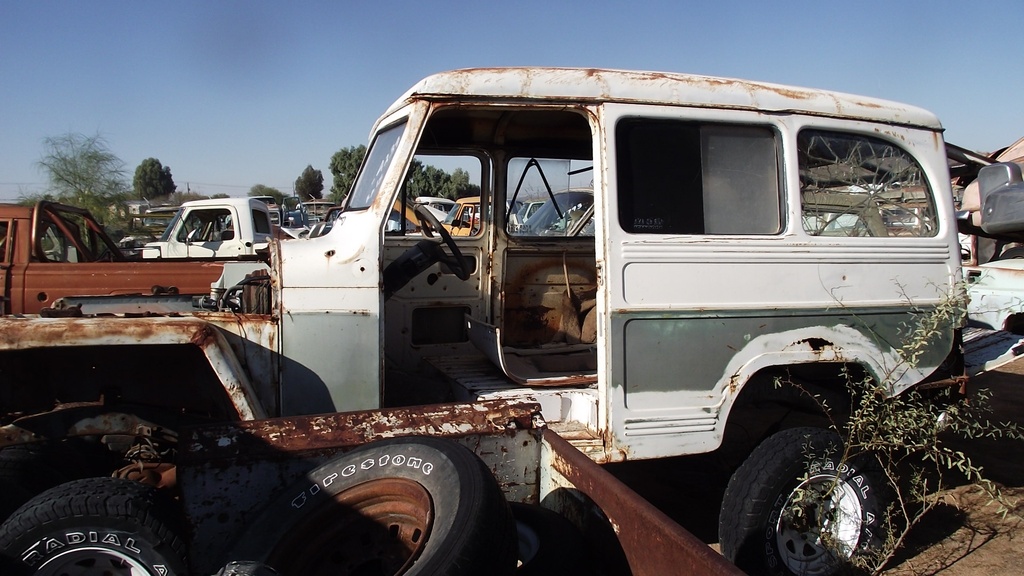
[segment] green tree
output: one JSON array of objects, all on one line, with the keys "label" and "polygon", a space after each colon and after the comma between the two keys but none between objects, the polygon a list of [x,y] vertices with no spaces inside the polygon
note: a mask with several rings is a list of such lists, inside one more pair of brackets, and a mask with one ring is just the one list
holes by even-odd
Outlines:
[{"label": "green tree", "polygon": [[285,201],[286,195],[279,190],[278,189],[261,184],[256,184],[250,188],[248,196],[252,197],[261,196],[269,196],[273,197],[276,204],[283,206]]},{"label": "green tree", "polygon": [[455,199],[468,196],[478,196],[482,193],[479,185],[471,183],[470,178],[470,174],[462,168],[456,168],[450,177],[448,194],[444,197]]},{"label": "green tree", "polygon": [[329,169],[333,177],[330,199],[336,203],[340,203],[348,193],[352,186],[362,160],[366,152],[366,148],[363,144],[355,147],[342,148],[331,157]]},{"label": "green tree", "polygon": [[307,165],[303,172],[295,182],[295,191],[301,201],[313,200],[322,198],[324,186],[323,181],[323,176],[320,170],[315,170],[311,165]]},{"label": "green tree", "polygon": [[449,173],[442,169],[429,165],[425,166],[417,160],[413,160],[410,168],[406,186],[406,197],[413,198],[420,196],[426,196],[448,198],[454,200],[461,197],[479,195],[480,187],[470,183],[469,173],[458,167],[453,173]]},{"label": "green tree", "polygon": [[150,200],[171,195],[175,192],[176,188],[169,166],[163,166],[157,158],[147,158],[141,162],[134,172],[133,187],[136,198]]},{"label": "green tree", "polygon": [[101,223],[112,225],[124,225],[127,219],[126,201],[129,194],[123,162],[109,150],[105,141],[98,135],[86,136],[75,132],[44,139],[44,154],[38,164],[49,180],[49,190],[43,197],[88,209]]},{"label": "green tree", "polygon": [[188,189],[184,192],[177,191],[169,197],[167,203],[173,205],[180,205],[185,202],[189,201],[198,200],[209,199],[210,197],[199,192],[194,189]]}]

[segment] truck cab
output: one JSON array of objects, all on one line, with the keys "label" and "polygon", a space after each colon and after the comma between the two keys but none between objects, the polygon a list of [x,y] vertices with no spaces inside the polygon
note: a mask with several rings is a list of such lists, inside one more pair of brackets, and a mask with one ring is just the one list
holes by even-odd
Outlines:
[{"label": "truck cab", "polygon": [[471,236],[477,234],[480,229],[480,208],[481,200],[479,196],[471,196],[458,199],[448,212],[442,223],[445,229],[453,236]]},{"label": "truck cab", "polygon": [[190,201],[183,203],[163,233],[159,240],[147,243],[142,250],[142,257],[146,259],[167,258],[211,258],[228,259],[251,255],[266,247],[273,234],[270,209],[264,201],[254,198],[228,198]]}]

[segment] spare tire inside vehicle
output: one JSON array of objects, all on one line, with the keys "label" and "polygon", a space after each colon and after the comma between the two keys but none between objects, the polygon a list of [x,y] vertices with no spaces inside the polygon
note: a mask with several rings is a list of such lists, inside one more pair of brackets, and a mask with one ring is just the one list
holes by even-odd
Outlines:
[{"label": "spare tire inside vehicle", "polygon": [[472,451],[452,441],[428,437],[406,437],[370,443],[331,459],[276,496],[238,542],[229,559],[266,563],[286,576],[351,575],[439,575],[514,574],[517,557],[517,532],[509,507],[493,474]]},{"label": "spare tire inside vehicle", "polygon": [[511,507],[517,525],[518,537],[519,566],[515,576],[540,576],[564,574],[591,574],[596,572],[587,553],[583,534],[572,522],[555,512],[538,505],[531,505],[512,502]]}]

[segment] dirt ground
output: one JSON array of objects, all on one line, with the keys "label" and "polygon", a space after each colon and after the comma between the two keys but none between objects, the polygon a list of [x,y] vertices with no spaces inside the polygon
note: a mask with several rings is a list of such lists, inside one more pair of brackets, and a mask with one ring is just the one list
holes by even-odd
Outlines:
[{"label": "dirt ground", "polygon": [[[951,486],[941,492],[942,502],[909,533],[903,549],[884,572],[886,576],[995,576],[1024,573],[1024,442],[1003,439],[961,441],[954,446],[982,467],[986,477],[996,482],[1016,506],[1005,518],[997,513],[998,508],[971,486]],[[726,479],[713,477],[713,465],[702,456],[610,466],[613,472],[695,535],[717,549],[717,513]],[[972,379],[972,387],[991,389],[991,422],[1014,422],[1024,430],[1024,358],[998,370]]]},{"label": "dirt ground", "polygon": [[[955,446],[982,468],[986,477],[998,483],[1002,490],[1017,506],[1004,517],[997,513],[998,508],[974,488],[966,486],[953,487],[942,492],[943,503],[929,514],[909,535],[906,548],[886,574],[894,576],[920,576],[938,574],[945,576],[993,576],[1024,573],[1024,441],[985,439],[959,443]],[[1001,369],[972,379],[972,387],[990,389],[993,395],[990,403],[993,422],[1013,422],[1024,430],[1024,360],[1019,360]]]}]

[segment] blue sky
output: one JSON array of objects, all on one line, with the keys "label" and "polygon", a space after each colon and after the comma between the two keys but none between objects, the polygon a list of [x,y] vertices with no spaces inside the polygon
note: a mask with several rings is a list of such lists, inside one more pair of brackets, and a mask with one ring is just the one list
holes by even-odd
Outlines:
[{"label": "blue sky", "polygon": [[365,143],[372,124],[384,109],[420,78],[435,72],[464,67],[516,65],[601,67],[698,73],[836,90],[910,103],[934,111],[944,124],[948,141],[983,152],[1003,147],[1024,136],[1024,33],[1024,0],[964,2],[960,0],[828,2],[659,1],[655,2],[461,1],[289,2],[0,1],[0,201],[45,190],[45,176],[37,169],[45,138],[69,133],[98,134],[122,161],[129,180],[139,162],[153,156],[170,168],[179,189],[244,196],[255,183],[288,191],[307,164],[322,171],[330,187],[329,158],[338,149]]}]

